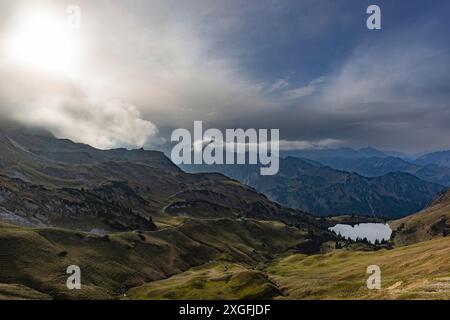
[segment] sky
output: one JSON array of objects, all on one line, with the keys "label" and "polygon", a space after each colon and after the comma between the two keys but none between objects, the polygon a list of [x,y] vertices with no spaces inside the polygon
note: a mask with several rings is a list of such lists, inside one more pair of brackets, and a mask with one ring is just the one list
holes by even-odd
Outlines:
[{"label": "sky", "polygon": [[[125,147],[166,148],[172,130],[179,128],[193,129],[194,120],[202,120],[204,128],[253,128],[280,129],[281,148],[292,149],[335,147],[372,147],[416,153],[450,148],[450,1],[400,0],[392,1],[338,0],[184,0],[174,1],[66,0],[12,1],[0,0],[0,118],[46,128],[58,136],[104,148]],[[377,4],[381,10],[381,30],[370,30],[366,28],[367,6]],[[80,28],[71,29],[67,27],[68,5],[77,5],[81,10]]]}]

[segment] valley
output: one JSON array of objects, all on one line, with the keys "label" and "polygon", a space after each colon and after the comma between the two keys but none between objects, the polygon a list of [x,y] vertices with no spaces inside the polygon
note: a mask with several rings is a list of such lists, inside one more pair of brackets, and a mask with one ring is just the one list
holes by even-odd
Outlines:
[{"label": "valley", "polygon": [[[450,299],[450,237],[424,242],[416,245],[388,250],[366,252],[339,250],[325,254],[311,255],[295,254],[283,254],[267,264],[261,264],[255,269],[238,264],[224,263],[214,263],[195,268],[164,280],[154,282],[129,290],[126,296],[130,299],[195,299],[201,297],[205,299],[321,299]],[[369,290],[366,286],[367,275],[366,267],[374,264],[379,265],[382,271],[382,286],[380,290]]]},{"label": "valley", "polygon": [[[281,205],[243,183],[218,173],[186,173],[174,165],[162,153],[142,150],[99,150],[89,146],[55,138],[47,133],[18,130],[3,130],[0,135],[2,152],[0,173],[0,299],[373,299],[448,299],[449,243],[447,238],[449,197],[445,193],[423,211],[389,223],[394,230],[391,242],[382,245],[346,240],[327,229],[339,223],[353,224],[386,222],[386,218],[374,214],[368,217],[348,213],[344,206],[355,206],[340,192],[332,203],[336,210],[348,215],[328,217],[315,216],[302,210]],[[430,197],[444,188],[424,183],[407,174],[393,174],[390,178],[372,179],[338,171],[311,161],[289,158],[281,163],[281,176],[260,184],[269,190],[288,181],[296,181],[291,190],[316,192],[317,182],[329,179],[348,192],[348,187],[370,194],[366,201],[380,197],[380,203],[388,203],[385,197],[388,190],[399,197],[392,205],[410,201],[408,197]],[[383,271],[383,289],[376,292],[365,289],[366,269],[369,264],[378,264]],[[68,290],[66,268],[70,265],[78,265],[82,272],[82,290]],[[425,199],[410,208],[418,211],[427,205]],[[399,181],[409,181],[399,189]],[[246,182],[250,184],[252,176],[248,174]]]}]

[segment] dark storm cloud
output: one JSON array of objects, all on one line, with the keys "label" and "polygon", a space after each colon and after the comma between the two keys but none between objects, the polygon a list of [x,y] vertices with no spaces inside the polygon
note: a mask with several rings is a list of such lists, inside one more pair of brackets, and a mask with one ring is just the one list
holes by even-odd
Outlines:
[{"label": "dark storm cloud", "polygon": [[[163,144],[174,128],[191,128],[194,120],[204,120],[204,127],[229,128],[279,128],[284,148],[339,146],[372,146],[413,152],[432,149],[450,148],[449,135],[450,70],[447,15],[450,5],[444,0],[430,4],[418,1],[378,1],[382,9],[383,28],[380,32],[365,29],[365,8],[371,3],[364,1],[213,1],[79,1],[83,14],[82,38],[83,42],[83,75],[72,84],[84,93],[86,99],[74,100],[80,107],[80,112],[67,112],[67,104],[45,109],[50,118],[53,130],[64,136],[92,143],[87,137],[95,136],[113,146],[140,144],[146,138],[148,148]],[[9,114],[6,105],[16,100],[17,91],[2,90],[0,98],[3,117]],[[76,135],[76,127],[70,126],[80,120],[80,113],[83,119],[97,119],[83,122],[86,136]],[[48,98],[49,92],[36,86],[22,88],[36,94],[35,100],[39,100],[39,91]],[[109,117],[129,119],[121,129],[119,121],[107,126]],[[4,87],[10,80],[3,73],[0,77]],[[1,6],[10,8],[15,6],[0,0]],[[112,113],[100,119],[93,114]],[[62,2],[48,1],[49,6]],[[70,93],[60,90],[58,96]],[[64,121],[53,121],[60,116]]]}]

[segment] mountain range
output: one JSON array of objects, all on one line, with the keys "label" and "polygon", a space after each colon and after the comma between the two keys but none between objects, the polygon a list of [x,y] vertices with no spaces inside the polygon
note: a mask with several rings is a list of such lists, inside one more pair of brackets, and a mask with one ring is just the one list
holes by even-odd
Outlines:
[{"label": "mountain range", "polygon": [[339,170],[357,173],[363,176],[370,177],[375,177],[385,175],[389,173],[402,172],[411,174],[423,180],[443,185],[444,186],[450,186],[450,168],[433,163],[422,165],[415,162],[409,162],[401,158],[388,156],[386,157],[364,157],[351,159],[345,158],[322,159],[322,163]]},{"label": "mountain range", "polygon": [[421,166],[434,165],[440,168],[446,168],[450,167],[450,150],[439,151],[428,153],[413,155],[397,151],[391,151],[379,150],[375,148],[368,147],[357,149],[343,147],[334,149],[330,148],[281,151],[280,153],[282,157],[295,156],[293,157],[304,158],[317,161],[329,166],[333,167],[340,164],[344,161],[355,161],[363,159],[373,158],[377,159],[384,158],[396,159],[397,162],[401,160],[411,165]]},{"label": "mountain range", "polygon": [[432,201],[439,192],[446,188],[437,184],[424,181],[409,173],[393,172],[377,177],[367,177],[354,173],[334,169],[315,161],[293,157],[280,158],[280,169],[277,175],[269,176],[260,176],[258,165],[245,165],[183,166],[189,171],[199,171],[220,172],[253,187],[267,196],[272,200],[289,207],[296,208],[319,215],[355,214],[394,218],[404,216],[419,211]]},{"label": "mountain range", "polygon": [[[160,152],[122,149],[102,150],[63,139],[58,139],[46,132],[22,128],[18,129],[2,128],[0,132],[0,288],[0,299],[116,299],[123,296],[129,289],[153,281],[157,281],[216,260],[252,265],[267,262],[278,254],[292,250],[309,254],[321,251],[325,243],[336,240],[336,236],[327,229],[332,222],[295,209],[284,207],[271,201],[254,189],[220,174],[190,174],[182,171]],[[262,291],[252,292],[242,289],[242,297],[268,298],[281,294],[276,286],[270,285],[263,272],[246,272],[241,275],[250,283],[258,281],[264,285]],[[78,265],[83,271],[83,290],[67,290],[65,269],[70,265]]]},{"label": "mountain range", "polygon": [[300,158],[305,158],[316,161],[320,162],[331,161],[334,159],[356,159],[374,157],[398,157],[404,159],[413,159],[414,156],[401,152],[395,151],[389,151],[381,150],[371,147],[367,147],[356,149],[348,147],[342,147],[340,148],[321,148],[313,149],[291,150],[285,150],[280,151],[281,157],[288,157],[290,156]]},{"label": "mountain range", "polygon": [[47,227],[59,227],[90,231],[155,230],[153,219],[163,220],[172,217],[192,216],[205,218],[236,217],[275,218],[298,224],[314,224],[316,218],[299,210],[289,209],[272,202],[252,188],[219,174],[189,174],[182,171],[160,152],[153,151],[117,149],[113,150],[99,150],[84,144],[78,144],[69,140],[59,139],[45,132],[38,132],[27,129],[3,129],[0,133],[0,149],[2,153],[0,159],[0,216],[3,220],[30,226]]},{"label": "mountain range", "polygon": [[445,150],[447,151],[440,151],[427,154],[423,155],[414,161],[418,164],[424,165],[433,164],[438,165],[444,167],[450,167],[450,150]]}]

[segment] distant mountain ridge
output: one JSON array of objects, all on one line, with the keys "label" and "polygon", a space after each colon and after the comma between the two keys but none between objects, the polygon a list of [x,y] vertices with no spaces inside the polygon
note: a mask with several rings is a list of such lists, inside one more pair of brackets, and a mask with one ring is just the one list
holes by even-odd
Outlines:
[{"label": "distant mountain ridge", "polygon": [[407,173],[389,173],[380,177],[369,178],[353,173],[337,170],[314,161],[292,157],[280,159],[280,170],[278,174],[273,176],[260,176],[257,165],[244,165],[188,166],[183,167],[191,171],[199,171],[220,172],[251,186],[280,204],[314,213],[320,215],[353,214],[392,217],[401,217],[419,211],[431,202],[437,194],[446,188],[437,184],[427,182]]},{"label": "distant mountain ridge", "polygon": [[337,158],[342,158],[353,159],[367,157],[372,157],[376,156],[381,157],[387,156],[384,152],[371,147],[367,147],[358,149],[355,149],[347,147],[340,147],[342,148],[330,149],[332,148],[316,149],[290,150],[286,151],[281,151],[280,153],[282,157],[287,157],[291,156],[299,158],[305,158],[319,161],[324,159]]},{"label": "distant mountain ridge", "polygon": [[423,165],[426,165],[433,164],[445,167],[450,167],[450,150],[445,150],[447,151],[440,151],[426,154],[422,156],[415,160],[415,163]]},{"label": "distant mountain ridge", "polygon": [[362,158],[351,159],[345,158],[323,159],[322,163],[339,170],[342,170],[356,173],[368,177],[376,177],[395,172],[403,172],[412,174],[423,180],[439,184],[446,186],[450,186],[450,168],[433,164],[421,165],[413,162],[409,162],[403,159],[396,157],[366,157]]},{"label": "distant mountain ridge", "polygon": [[400,152],[380,150],[370,147],[356,149],[343,147],[335,149],[314,149],[283,151],[281,152],[282,156],[291,156],[313,160],[319,162],[324,165],[340,170],[357,173],[363,176],[370,177],[375,177],[384,175],[389,173],[400,172],[410,173],[423,180],[450,187],[450,151],[441,151],[420,155],[418,157]]},{"label": "distant mountain ridge", "polygon": [[375,157],[378,158],[398,158],[404,161],[418,165],[424,166],[429,165],[435,165],[443,167],[450,167],[450,150],[442,150],[418,154],[414,155],[392,150],[381,150],[371,147],[367,147],[356,149],[348,147],[343,147],[339,148],[327,148],[292,150],[285,150],[280,152],[281,157],[285,157],[292,156],[300,158],[305,158],[318,161],[325,164],[330,165],[334,159],[343,159],[352,160]]},{"label": "distant mountain ridge", "polygon": [[285,150],[280,152],[281,157],[286,157],[291,156],[299,158],[305,158],[318,161],[325,160],[330,160],[336,158],[343,159],[356,159],[374,157],[396,157],[407,160],[413,160],[414,156],[401,152],[397,151],[385,150],[380,150],[369,146],[357,149],[348,147],[332,148],[303,149],[301,150]]}]

